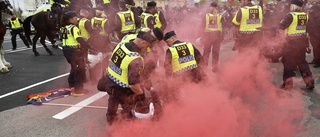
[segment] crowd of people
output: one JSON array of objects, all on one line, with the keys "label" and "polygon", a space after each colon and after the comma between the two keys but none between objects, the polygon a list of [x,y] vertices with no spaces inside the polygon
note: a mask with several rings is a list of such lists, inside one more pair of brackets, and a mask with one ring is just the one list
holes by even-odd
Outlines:
[{"label": "crowd of people", "polygon": [[[293,0],[289,2],[268,3],[263,6],[256,5],[250,0],[239,0],[240,5],[236,7],[223,6],[213,2],[200,8],[197,3],[193,9],[186,8],[159,10],[155,1],[147,2],[145,12],[124,0],[119,0],[117,4],[120,11],[113,13],[109,11],[111,1],[104,1],[95,8],[95,16],[89,20],[89,9],[82,8],[78,14],[72,10],[63,14],[63,18],[61,26],[63,51],[65,57],[71,66],[68,82],[70,87],[74,89],[74,95],[83,95],[88,92],[83,86],[86,80],[85,68],[88,54],[96,54],[101,53],[106,54],[106,58],[93,69],[92,79],[97,86],[98,90],[107,92],[109,95],[107,115],[107,121],[110,125],[115,122],[119,103],[123,108],[121,116],[126,119],[134,117],[131,112],[137,102],[146,100],[145,94],[149,92],[157,102],[155,106],[161,110],[161,104],[159,100],[159,94],[153,87],[151,76],[157,67],[164,67],[164,72],[163,76],[167,79],[173,79],[198,83],[206,80],[205,70],[210,70],[216,74],[219,70],[219,55],[221,43],[226,40],[235,39],[233,50],[237,50],[239,54],[244,54],[253,49],[260,54],[262,58],[271,58],[272,62],[279,62],[280,56],[284,67],[283,72],[283,84],[279,87],[286,90],[291,90],[293,86],[294,71],[298,69],[307,87],[311,91],[314,87],[314,79],[307,62],[305,53],[310,51],[308,35],[312,30],[312,26],[308,22],[312,18],[303,10],[308,8],[308,13],[312,14],[313,10],[319,9],[318,4],[313,2],[305,8],[303,0]],[[280,54],[271,54],[261,51],[261,38],[271,38],[282,33],[286,41],[282,46],[266,45],[268,49],[278,50]],[[13,17],[11,23],[14,38],[18,33],[12,25],[20,22]],[[199,50],[195,43],[198,36],[203,47],[203,53]],[[314,53],[315,68],[320,66],[318,53]],[[318,49],[316,43],[311,41],[314,51]],[[117,41],[118,45],[110,46],[111,41]],[[13,39],[13,50],[17,47]],[[182,35],[184,39],[177,38]]]}]

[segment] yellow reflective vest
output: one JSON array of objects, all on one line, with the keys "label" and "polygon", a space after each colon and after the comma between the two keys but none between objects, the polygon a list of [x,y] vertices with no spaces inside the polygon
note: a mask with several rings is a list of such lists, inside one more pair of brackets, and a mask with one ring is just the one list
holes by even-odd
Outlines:
[{"label": "yellow reflective vest", "polygon": [[183,43],[174,44],[173,46],[169,47],[172,57],[172,69],[174,74],[179,74],[186,71],[193,69],[197,67],[197,63],[195,59],[194,50],[194,48],[192,44],[187,42],[181,42]]},{"label": "yellow reflective vest", "polygon": [[11,20],[10,18],[11,29],[18,29],[22,28],[21,23],[20,23],[18,18],[14,19],[16,20]]},{"label": "yellow reflective vest", "polygon": [[222,15],[218,14],[214,14],[216,15],[209,13],[207,13],[206,16],[206,23],[205,32],[221,31],[222,31],[222,22],[221,24]]},{"label": "yellow reflective vest", "polygon": [[157,12],[157,13],[153,15],[155,20],[155,24],[154,27],[162,28],[160,27],[162,27],[162,23],[161,23],[160,19],[159,15],[160,17],[160,11]]},{"label": "yellow reflective vest", "polygon": [[129,11],[122,11],[117,13],[117,14],[120,18],[122,26],[121,29],[121,33],[125,34],[124,33],[134,32],[136,28],[134,17],[134,13],[132,11],[128,10]]},{"label": "yellow reflective vest", "polygon": [[90,37],[90,35],[88,31],[86,30],[85,25],[86,21],[90,21],[89,20],[85,18],[81,18],[79,21],[79,24],[78,24],[82,37],[88,40]]},{"label": "yellow reflective vest", "polygon": [[109,4],[110,2],[110,0],[103,0],[104,5],[105,4]]},{"label": "yellow reflective vest", "polygon": [[149,28],[147,21],[147,20],[150,16],[154,16],[152,14],[148,13],[144,13],[146,12],[142,13],[140,16],[141,20],[141,27],[144,28]]},{"label": "yellow reflective vest", "polygon": [[66,26],[61,28],[62,34],[62,45],[64,46],[73,47],[77,47],[79,48],[80,46],[79,42],[76,40],[78,37],[82,37],[80,31],[78,27],[74,25],[68,25]]},{"label": "yellow reflective vest", "polygon": [[143,61],[143,59],[139,53],[137,52],[133,52],[129,50],[125,47],[125,43],[119,43],[115,48],[112,53],[108,68],[106,70],[108,73],[109,78],[115,82],[115,83],[121,87],[125,88],[129,88],[128,75],[128,71],[129,65],[134,59],[141,58]]},{"label": "yellow reflective vest", "polygon": [[98,33],[101,35],[105,35],[106,33],[104,27],[104,26],[107,21],[107,19],[100,17],[93,17],[91,20],[91,22],[92,28],[97,29],[98,29],[102,30]]},{"label": "yellow reflective vest", "polygon": [[239,25],[240,25],[239,31],[244,33],[248,32],[252,32],[259,31],[259,30],[255,28],[257,28],[262,26],[263,16],[262,12],[262,8],[259,6],[246,6],[242,8],[241,7],[241,11],[240,9],[242,16],[241,21],[239,22],[236,21],[236,17],[238,13],[235,15],[232,21],[234,24]]},{"label": "yellow reflective vest", "polygon": [[306,33],[306,25],[308,21],[308,15],[306,13],[302,12],[292,12],[288,13],[291,14],[293,18],[292,22],[289,27],[285,30],[287,36],[300,36],[304,35],[305,37]]}]

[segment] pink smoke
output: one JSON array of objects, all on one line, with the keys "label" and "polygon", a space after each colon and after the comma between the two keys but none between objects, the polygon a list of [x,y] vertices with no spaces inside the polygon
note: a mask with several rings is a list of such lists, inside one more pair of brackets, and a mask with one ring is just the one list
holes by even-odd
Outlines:
[{"label": "pink smoke", "polygon": [[[208,73],[209,77],[207,81],[199,84],[186,83],[179,89],[180,97],[178,101],[165,105],[163,115],[159,121],[151,121],[137,120],[118,124],[111,127],[107,127],[113,137],[135,136],[144,137],[179,137],[177,136],[190,137],[198,136],[205,137],[219,136],[230,137],[250,137],[259,136],[263,137],[276,136],[295,136],[300,129],[299,124],[303,114],[303,103],[297,91],[291,93],[280,90],[272,83],[273,76],[268,67],[268,63],[259,58],[257,52],[250,52],[245,54],[241,54],[228,58],[227,61],[220,63],[220,70],[218,74]],[[173,82],[171,81],[165,84],[173,86],[181,84],[178,79]],[[160,91],[165,93],[170,91]]]}]

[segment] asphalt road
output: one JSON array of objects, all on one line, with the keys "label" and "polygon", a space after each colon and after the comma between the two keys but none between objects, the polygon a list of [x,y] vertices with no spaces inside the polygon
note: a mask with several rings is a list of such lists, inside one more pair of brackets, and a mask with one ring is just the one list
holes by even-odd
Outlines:
[{"label": "asphalt road", "polygon": [[[106,109],[100,107],[106,107],[108,96],[103,92],[98,92],[94,85],[87,84],[84,86],[92,92],[84,96],[78,97],[71,96],[51,101],[50,103],[61,104],[59,105],[44,105],[38,106],[26,104],[25,96],[29,94],[42,92],[54,89],[68,87],[67,80],[67,75],[70,68],[62,54],[61,49],[54,49],[50,47],[56,55],[50,57],[42,47],[37,48],[40,56],[34,56],[32,50],[25,47],[20,39],[18,39],[18,49],[12,53],[11,48],[10,36],[6,35],[4,45],[6,60],[10,62],[13,66],[10,73],[0,74],[0,136],[5,137],[26,137],[24,136],[37,137],[45,136],[52,137],[86,137],[84,136],[99,137],[110,136],[109,128],[106,124],[106,116],[105,118]],[[319,79],[319,70],[311,67],[316,79],[316,89],[312,92],[306,92],[302,91],[297,93],[304,104],[303,109],[304,113],[303,117],[299,122],[303,129],[293,136],[302,137],[318,137],[320,132],[320,110],[320,92]],[[222,44],[220,57],[222,62],[226,60],[227,57],[235,55],[235,52],[231,51],[232,42]],[[281,63],[274,63],[269,66],[274,72],[275,77],[273,81],[275,85],[281,84]],[[101,108],[77,107],[69,107],[65,105],[88,106],[98,106]],[[301,87],[301,78],[295,81],[295,84]],[[308,62],[312,59],[312,55],[307,55]],[[129,136],[141,136],[137,134],[126,135]],[[167,134],[168,137],[173,134]]]}]

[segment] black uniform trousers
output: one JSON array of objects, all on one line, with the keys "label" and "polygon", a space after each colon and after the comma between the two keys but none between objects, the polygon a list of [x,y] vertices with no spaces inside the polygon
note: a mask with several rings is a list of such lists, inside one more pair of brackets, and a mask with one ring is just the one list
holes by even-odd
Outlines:
[{"label": "black uniform trousers", "polygon": [[308,62],[306,60],[306,48],[308,43],[308,39],[306,38],[301,38],[297,39],[287,39],[287,41],[285,45],[283,50],[282,61],[284,67],[283,80],[286,81],[286,79],[290,78],[295,76],[294,70],[295,71],[298,66],[298,68],[300,73],[303,78],[308,78],[312,77],[312,73],[310,70]]},{"label": "black uniform trousers", "polygon": [[260,52],[259,40],[261,37],[261,32],[256,32],[249,34],[245,34],[239,33],[239,35],[235,42],[235,46],[234,48],[238,49],[238,53],[243,53],[249,50],[258,49],[258,52]]},{"label": "black uniform trousers", "polygon": [[16,36],[19,35],[19,36],[22,40],[25,45],[29,48],[30,47],[28,42],[23,34],[23,29],[21,28],[19,29],[12,29],[11,33],[12,37],[11,38],[13,48],[12,46],[12,48],[14,51],[17,47],[16,40]]},{"label": "black uniform trousers", "polygon": [[220,31],[216,31],[214,32],[205,32],[201,40],[201,41],[204,46],[203,58],[204,62],[204,63],[207,67],[209,63],[210,53],[211,51],[212,57],[212,63],[213,69],[217,67],[219,59],[219,55],[221,44],[221,40],[222,42],[223,38]]},{"label": "black uniform trousers", "polygon": [[79,49],[81,48],[75,48],[67,47],[67,46],[63,48],[63,53],[68,62],[71,66],[70,73],[68,77],[68,82],[70,87],[75,87],[76,92],[80,90],[83,90],[83,84],[85,80],[86,77],[85,72],[85,62],[83,52]]},{"label": "black uniform trousers", "polygon": [[125,88],[119,89],[107,87],[107,91],[109,95],[108,104],[108,108],[106,116],[107,116],[107,121],[109,125],[112,125],[117,115],[118,107],[119,103],[120,104],[123,110],[121,112],[121,119],[128,119],[133,118],[133,114],[132,116],[131,112],[134,106],[135,100],[131,97],[135,94],[128,88]]}]

